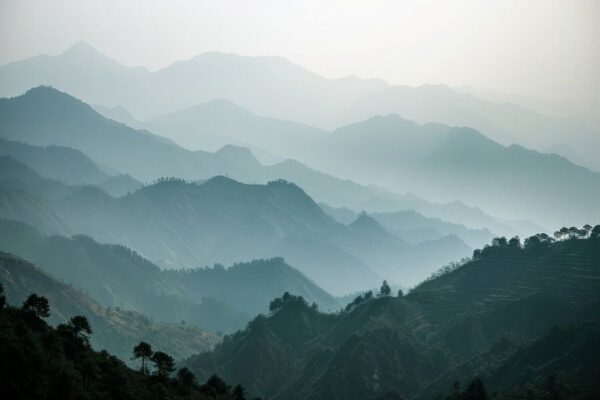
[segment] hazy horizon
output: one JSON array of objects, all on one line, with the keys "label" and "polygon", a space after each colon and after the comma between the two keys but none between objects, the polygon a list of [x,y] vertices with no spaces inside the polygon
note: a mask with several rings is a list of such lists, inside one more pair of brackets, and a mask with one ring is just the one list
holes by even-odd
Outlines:
[{"label": "hazy horizon", "polygon": [[182,1],[173,6],[159,1],[116,3],[107,8],[106,2],[77,2],[66,0],[50,3],[34,1],[1,3],[0,63],[4,64],[40,54],[59,54],[78,41],[85,41],[107,56],[124,65],[145,67],[156,70],[206,52],[216,51],[247,56],[280,56],[324,77],[337,78],[354,75],[364,78],[380,78],[394,85],[443,84],[458,88],[469,87],[550,100],[563,100],[577,104],[589,113],[600,107],[600,80],[596,71],[600,69],[600,26],[596,23],[600,14],[600,4],[594,1],[520,2],[498,1],[484,4],[465,0],[448,4],[444,2],[398,2],[378,1],[367,6],[359,2],[329,2],[323,5],[312,2],[271,3],[267,2],[196,2]]}]

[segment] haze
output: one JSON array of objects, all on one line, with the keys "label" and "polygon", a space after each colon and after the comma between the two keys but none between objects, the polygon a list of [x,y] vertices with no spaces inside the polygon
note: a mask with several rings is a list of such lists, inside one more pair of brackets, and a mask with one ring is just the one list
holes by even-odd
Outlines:
[{"label": "haze", "polygon": [[600,107],[600,82],[597,72],[600,68],[600,3],[593,1],[497,1],[493,2],[459,1],[452,2],[438,1],[331,1],[327,2],[307,1],[135,1],[122,2],[62,0],[52,1],[1,1],[0,12],[0,64],[43,53],[58,54],[78,40],[87,41],[103,53],[126,65],[147,67],[154,70],[207,51],[231,52],[246,55],[278,55],[327,77],[340,77],[352,74],[382,78],[393,84],[418,85],[428,83],[441,83],[457,87],[467,86],[556,100],[568,100],[583,107],[591,114]]}]

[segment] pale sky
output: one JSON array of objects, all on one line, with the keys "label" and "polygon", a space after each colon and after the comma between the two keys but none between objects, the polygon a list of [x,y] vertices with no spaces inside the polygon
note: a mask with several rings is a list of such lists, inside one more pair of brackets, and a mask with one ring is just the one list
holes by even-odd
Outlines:
[{"label": "pale sky", "polygon": [[246,55],[279,55],[326,77],[340,77],[353,74],[363,77],[380,77],[394,84],[444,83],[453,86],[470,86],[551,99],[565,99],[600,109],[600,0],[442,0],[438,1],[334,0],[244,0],[237,1],[165,0],[0,0],[0,64],[44,53],[57,55],[79,39],[86,41],[108,56],[126,65],[135,66],[143,65],[153,70],[207,51],[231,52]]}]

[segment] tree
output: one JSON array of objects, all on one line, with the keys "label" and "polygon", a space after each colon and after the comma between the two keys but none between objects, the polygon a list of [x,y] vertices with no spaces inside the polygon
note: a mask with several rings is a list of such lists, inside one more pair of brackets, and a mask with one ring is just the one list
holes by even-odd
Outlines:
[{"label": "tree", "polygon": [[75,332],[79,334],[79,333],[92,334],[92,330],[90,325],[89,322],[86,317],[82,316],[75,316],[70,319],[70,324]]},{"label": "tree", "polygon": [[220,395],[225,394],[229,391],[229,387],[226,383],[226,382],[216,375],[212,375],[207,382],[206,385],[207,386],[213,389],[216,394]]},{"label": "tree", "polygon": [[590,237],[595,238],[596,238],[600,237],[600,225],[595,225],[593,229],[591,230]]},{"label": "tree", "polygon": [[570,230],[566,227],[562,227],[561,229],[555,232],[554,233],[554,237],[558,240],[559,240],[569,236]]},{"label": "tree", "polygon": [[76,316],[71,318],[69,322],[69,326],[74,333],[76,337],[80,338],[85,344],[89,344],[89,337],[92,333],[91,327],[86,317],[82,316]]},{"label": "tree", "polygon": [[379,297],[388,296],[390,295],[391,291],[391,289],[386,280],[384,280],[381,286],[380,290],[378,294]]},{"label": "tree", "polygon": [[137,359],[141,358],[142,360],[141,373],[148,373],[145,363],[146,359],[150,359],[154,353],[151,347],[151,345],[143,341],[142,341],[133,348],[133,355],[132,359]]},{"label": "tree", "polygon": [[233,395],[233,400],[245,400],[245,389],[239,384],[235,386],[232,393]]},{"label": "tree", "polygon": [[1,282],[0,285],[0,309],[3,308],[6,303],[6,299],[4,295],[4,288]]},{"label": "tree", "polygon": [[487,394],[482,381],[479,378],[475,378],[469,385],[466,389],[463,394],[462,399],[467,400],[487,400],[488,398]]},{"label": "tree", "polygon": [[34,314],[38,319],[47,318],[49,315],[49,303],[47,299],[34,293],[29,296],[23,304],[22,310]]},{"label": "tree", "polygon": [[192,372],[188,368],[184,367],[179,369],[177,373],[177,382],[181,389],[184,394],[190,393],[192,387],[194,387],[197,383],[196,378]]},{"label": "tree", "polygon": [[508,241],[508,246],[512,248],[520,248],[521,246],[520,240],[519,236],[515,236]]},{"label": "tree", "polygon": [[269,309],[270,312],[273,313],[279,310],[283,305],[283,300],[280,298],[275,298],[274,300],[270,302]]},{"label": "tree", "polygon": [[398,289],[397,297],[403,297],[404,295],[402,289]]},{"label": "tree", "polygon": [[174,371],[175,367],[175,362],[173,358],[169,355],[161,351],[157,351],[150,358],[152,362],[154,362],[156,370],[156,375],[162,378],[166,378]]}]

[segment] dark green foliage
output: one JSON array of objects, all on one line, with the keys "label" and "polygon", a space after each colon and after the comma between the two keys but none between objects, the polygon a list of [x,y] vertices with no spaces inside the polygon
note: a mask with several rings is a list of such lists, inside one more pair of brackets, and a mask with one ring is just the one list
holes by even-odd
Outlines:
[{"label": "dark green foliage", "polygon": [[6,298],[4,294],[4,287],[2,283],[0,281],[0,309],[4,307],[6,303]]},{"label": "dark green foliage", "polygon": [[35,294],[31,294],[26,300],[23,304],[22,310],[28,313],[32,313],[35,317],[40,318],[45,318],[49,317],[49,305],[48,301],[45,297]]},{"label": "dark green foliage", "polygon": [[147,369],[145,363],[146,359],[150,359],[154,353],[152,349],[151,345],[143,341],[142,340],[139,344],[134,347],[133,352],[133,359],[137,359],[142,358],[141,369],[141,373],[147,373]]},{"label": "dark green foliage", "polygon": [[[347,400],[411,398],[421,400],[445,397],[453,382],[460,381],[466,385],[456,392],[458,399],[473,398],[508,399],[513,391],[519,396],[537,385],[538,380],[561,371],[559,382],[571,389],[564,391],[574,398],[591,399],[599,371],[594,359],[598,358],[600,332],[597,322],[587,325],[581,321],[598,318],[597,308],[600,303],[600,247],[596,238],[554,241],[537,234],[524,248],[513,241],[497,239],[480,258],[458,263],[400,297],[384,296],[375,298],[371,293],[358,296],[339,314],[321,314],[301,302],[285,303],[282,296],[271,303],[271,315],[257,317],[245,330],[226,337],[214,351],[190,358],[183,363],[199,377],[206,379],[216,370],[225,380],[240,382],[251,394],[277,400]],[[573,322],[577,325],[552,331],[554,325],[567,326]],[[485,389],[477,380],[470,384],[479,375],[485,384]]]},{"label": "dark green foliage", "polygon": [[161,351],[157,351],[149,358],[155,365],[155,374],[161,378],[165,378],[169,376],[175,369],[175,360],[169,355]]},{"label": "dark green foliage", "polygon": [[389,296],[391,292],[391,289],[389,285],[386,280],[384,280],[381,286],[380,290],[378,294],[379,297],[385,296]]},{"label": "dark green foliage", "polygon": [[482,381],[478,377],[469,384],[465,390],[461,392],[459,383],[455,381],[450,395],[446,397],[446,400],[488,400],[489,398],[485,389]]},{"label": "dark green foliage", "polygon": [[372,291],[367,291],[353,299],[353,301],[347,304],[344,310],[348,312],[352,310],[356,307],[373,299],[373,295]]},{"label": "dark green foliage", "polygon": [[285,292],[282,296],[273,300],[269,305],[269,310],[271,313],[275,313],[284,307],[289,304],[298,304],[302,306],[307,306],[308,304],[302,296],[298,296],[292,295],[288,292]]},{"label": "dark green foliage", "polygon": [[[157,377],[145,375],[130,369],[121,361],[105,351],[97,352],[92,350],[85,335],[91,334],[92,330],[86,318],[79,316],[72,317],[69,324],[61,324],[55,329],[49,326],[30,309],[26,311],[8,306],[0,308],[0,394],[3,399],[19,400],[40,399],[81,399],[85,400],[116,399],[140,400],[158,398],[163,399],[238,400],[240,391],[232,392],[227,384],[215,377],[204,385],[198,385],[189,370],[181,369],[175,379],[171,379],[167,376],[173,371],[173,362],[171,357],[163,353],[154,359],[159,368]],[[41,297],[32,295],[35,304],[39,304]]]}]

